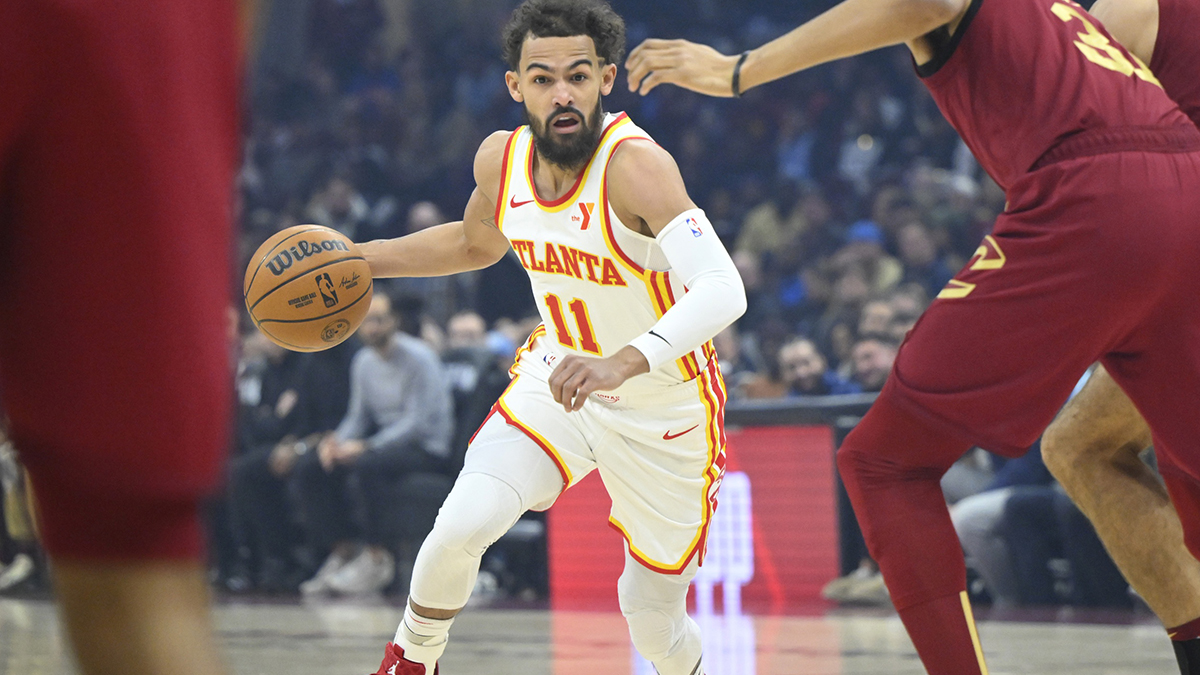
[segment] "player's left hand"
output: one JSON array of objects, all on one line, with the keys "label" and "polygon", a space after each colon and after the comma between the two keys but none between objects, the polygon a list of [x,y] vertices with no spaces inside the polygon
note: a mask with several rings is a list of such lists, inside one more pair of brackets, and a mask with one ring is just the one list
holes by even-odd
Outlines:
[{"label": "player's left hand", "polygon": [[700,93],[717,97],[733,97],[732,76],[738,57],[723,55],[711,47],[679,39],[673,40],[647,39],[631,52],[626,63],[629,91],[645,95],[660,84],[669,83]]},{"label": "player's left hand", "polygon": [[562,359],[549,379],[550,390],[556,402],[562,404],[566,412],[578,411],[582,408],[589,394],[598,391],[609,391],[617,388],[632,376],[650,371],[649,365],[644,355],[635,348],[627,346],[611,357],[599,358],[570,355]]}]

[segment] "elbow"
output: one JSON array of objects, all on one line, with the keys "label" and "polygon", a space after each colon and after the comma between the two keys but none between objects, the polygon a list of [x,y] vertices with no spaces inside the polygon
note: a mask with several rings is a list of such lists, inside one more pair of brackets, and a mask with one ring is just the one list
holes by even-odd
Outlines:
[{"label": "elbow", "polygon": [[748,307],[748,301],[744,286],[739,279],[739,281],[736,287],[736,291],[731,313],[732,317],[730,323],[739,319],[744,315]]},{"label": "elbow", "polygon": [[745,288],[740,276],[735,275],[731,281],[729,291],[727,294],[726,302],[722,303],[726,310],[723,314],[724,324],[726,326],[730,325],[743,316],[747,310],[748,302]]}]

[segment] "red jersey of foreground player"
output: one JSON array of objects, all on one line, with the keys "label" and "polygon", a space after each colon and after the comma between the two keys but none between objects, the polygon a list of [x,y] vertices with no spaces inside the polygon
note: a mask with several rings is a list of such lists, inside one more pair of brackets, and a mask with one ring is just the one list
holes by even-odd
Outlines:
[{"label": "red jersey of foreground player", "polygon": [[941,111],[957,130],[985,170],[1006,190],[1054,145],[1075,134],[1089,130],[1189,124],[1187,119],[1165,93],[1150,70],[1111,38],[1100,24],[1075,3],[1064,0],[1025,2],[1010,0],[974,0],[953,38],[933,59],[917,68]]},{"label": "red jersey of foreground player", "polygon": [[81,558],[187,557],[199,553],[199,524],[153,528],[130,519],[166,514],[176,505],[181,514],[216,484],[227,439],[225,422],[230,405],[229,326],[232,180],[238,153],[238,53],[235,4],[230,0],[92,0],[85,2],[0,1],[0,168],[0,382],[14,437],[39,494],[44,537],[52,554]]}]

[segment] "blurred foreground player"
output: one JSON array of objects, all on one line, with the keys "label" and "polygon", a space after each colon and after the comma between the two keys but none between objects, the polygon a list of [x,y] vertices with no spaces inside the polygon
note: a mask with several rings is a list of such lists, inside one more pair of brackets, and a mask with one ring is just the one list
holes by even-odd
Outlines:
[{"label": "blurred foreground player", "polygon": [[1041,434],[1084,371],[1099,359],[1144,413],[1165,456],[1195,464],[1200,423],[1192,408],[1200,396],[1200,306],[1192,292],[1200,277],[1200,133],[1169,98],[1145,65],[1116,43],[1078,6],[1064,0],[848,0],[773,42],[736,58],[684,41],[647,41],[630,55],[630,86],[645,93],[660,83],[676,83],[707,94],[727,96],[820,63],[901,42],[910,47],[919,73],[939,106],[983,166],[1006,191],[1009,206],[966,267],[946,287],[909,334],[878,401],[842,445],[837,461],[873,557],[878,561],[898,611],[929,673],[961,675],[987,672],[966,595],[963,559],[938,482],[947,468],[973,443],[1012,457],[1023,452]]},{"label": "blurred foreground player", "polygon": [[705,215],[689,198],[675,161],[624,114],[604,113],[601,99],[614,85],[626,42],[623,22],[603,0],[526,0],[513,14],[503,33],[511,98],[524,105],[529,125],[490,135],[479,148],[474,167],[477,185],[460,220],[397,239],[361,245],[375,276],[438,276],[487,267],[514,248],[527,271],[544,321],[517,356],[512,382],[470,443],[463,468],[415,562],[407,611],[377,675],[434,675],[453,619],[470,597],[484,550],[506,532],[526,510],[546,510],[569,487],[597,469],[613,502],[610,523],[625,537],[625,564],[616,591],[635,647],[661,675],[703,675],[700,627],[685,613],[688,587],[704,557],[706,539],[724,469],[723,406],[726,394],[710,339],[746,310],[744,287],[733,263]]},{"label": "blurred foreground player", "polygon": [[[1171,638],[1183,673],[1200,674],[1200,561],[1200,467],[1195,462],[1177,467],[1165,452],[1159,455],[1159,470],[1166,488],[1138,456],[1152,441],[1152,433],[1139,412],[1106,370],[1100,365],[1078,396],[1068,403],[1048,429],[1041,443],[1046,464],[1093,524],[1124,575],[1164,623]],[[1100,0],[1090,10],[1114,38],[1147,64],[1171,97],[1200,128],[1200,0]]]},{"label": "blurred foreground player", "polygon": [[231,188],[237,153],[238,19],[233,1],[145,0],[4,0],[0,10],[0,261],[0,387],[15,443],[34,483],[41,530],[68,634],[85,675],[213,675],[222,671],[211,632],[197,504],[219,477],[231,391],[225,309],[230,298]]}]

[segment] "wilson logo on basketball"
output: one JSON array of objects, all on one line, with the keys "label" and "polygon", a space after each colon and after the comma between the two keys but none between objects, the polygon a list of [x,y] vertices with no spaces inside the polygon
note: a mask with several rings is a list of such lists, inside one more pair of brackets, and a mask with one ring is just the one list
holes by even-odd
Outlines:
[{"label": "wilson logo on basketball", "polygon": [[324,252],[335,251],[350,252],[345,242],[337,240],[327,240],[314,242],[301,241],[296,245],[281,251],[266,263],[267,268],[276,276],[280,276],[295,263],[307,258]]}]

